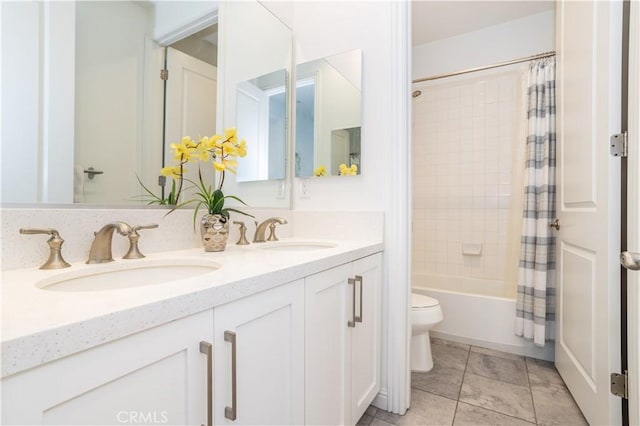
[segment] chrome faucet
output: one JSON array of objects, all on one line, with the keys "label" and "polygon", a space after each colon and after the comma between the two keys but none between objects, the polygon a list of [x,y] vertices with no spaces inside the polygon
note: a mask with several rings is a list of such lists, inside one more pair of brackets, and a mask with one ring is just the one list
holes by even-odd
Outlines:
[{"label": "chrome faucet", "polygon": [[269,241],[279,241],[275,235],[275,231],[276,223],[281,224],[287,224],[287,222],[284,218],[278,217],[273,217],[265,220],[258,225],[258,222],[256,222],[256,229],[253,241],[255,243],[265,242],[266,241],[265,237],[266,229],[270,228],[271,232],[269,236]]},{"label": "chrome faucet", "polygon": [[127,236],[131,234],[133,230],[126,222],[113,222],[102,227],[99,231],[95,233],[95,237],[90,250],[89,258],[86,263],[89,264],[104,263],[113,261],[112,252],[112,239],[114,230],[117,230],[120,235]]}]

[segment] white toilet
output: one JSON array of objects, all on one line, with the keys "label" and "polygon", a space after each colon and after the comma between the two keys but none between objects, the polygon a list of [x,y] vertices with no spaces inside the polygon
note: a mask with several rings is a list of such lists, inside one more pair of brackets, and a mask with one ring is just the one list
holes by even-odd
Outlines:
[{"label": "white toilet", "polygon": [[411,353],[411,371],[424,372],[430,371],[433,367],[433,361],[430,344],[429,331],[432,327],[443,320],[443,315],[441,307],[436,299],[420,294],[412,293],[412,310],[411,314],[412,326]]}]

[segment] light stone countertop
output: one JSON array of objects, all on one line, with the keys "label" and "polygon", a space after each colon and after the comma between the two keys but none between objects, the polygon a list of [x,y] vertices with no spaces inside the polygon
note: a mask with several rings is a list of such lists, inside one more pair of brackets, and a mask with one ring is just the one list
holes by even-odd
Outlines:
[{"label": "light stone countertop", "polygon": [[[305,251],[264,250],[260,244],[245,246],[228,245],[226,251],[218,253],[207,253],[201,248],[151,254],[140,260],[119,260],[105,265],[133,266],[142,262],[160,262],[164,259],[210,261],[221,266],[218,270],[194,277],[158,284],[112,290],[80,291],[53,291],[40,289],[35,283],[53,279],[58,275],[114,267],[73,263],[71,268],[46,271],[36,268],[2,271],[1,377],[5,377],[77,352],[287,283],[381,251],[384,245],[379,241],[334,241],[336,247]],[[305,239],[282,239],[283,243]]]}]

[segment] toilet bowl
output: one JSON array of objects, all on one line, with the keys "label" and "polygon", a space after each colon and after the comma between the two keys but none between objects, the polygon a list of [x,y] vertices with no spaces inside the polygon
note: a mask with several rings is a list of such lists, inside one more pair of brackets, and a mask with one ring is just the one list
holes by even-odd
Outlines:
[{"label": "toilet bowl", "polygon": [[433,367],[433,361],[430,344],[429,331],[433,326],[442,321],[443,317],[442,309],[439,304],[438,300],[424,295],[412,293],[412,309],[411,313],[412,327],[411,352],[411,371],[424,372],[430,371]]}]

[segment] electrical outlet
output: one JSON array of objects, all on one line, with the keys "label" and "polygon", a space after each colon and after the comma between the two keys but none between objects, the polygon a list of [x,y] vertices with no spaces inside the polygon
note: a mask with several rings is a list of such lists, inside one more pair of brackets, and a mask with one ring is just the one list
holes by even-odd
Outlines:
[{"label": "electrical outlet", "polygon": [[301,179],[300,180],[300,185],[299,190],[300,188],[300,198],[304,198],[305,199],[311,198],[309,185],[310,187],[310,180],[305,178]]}]

